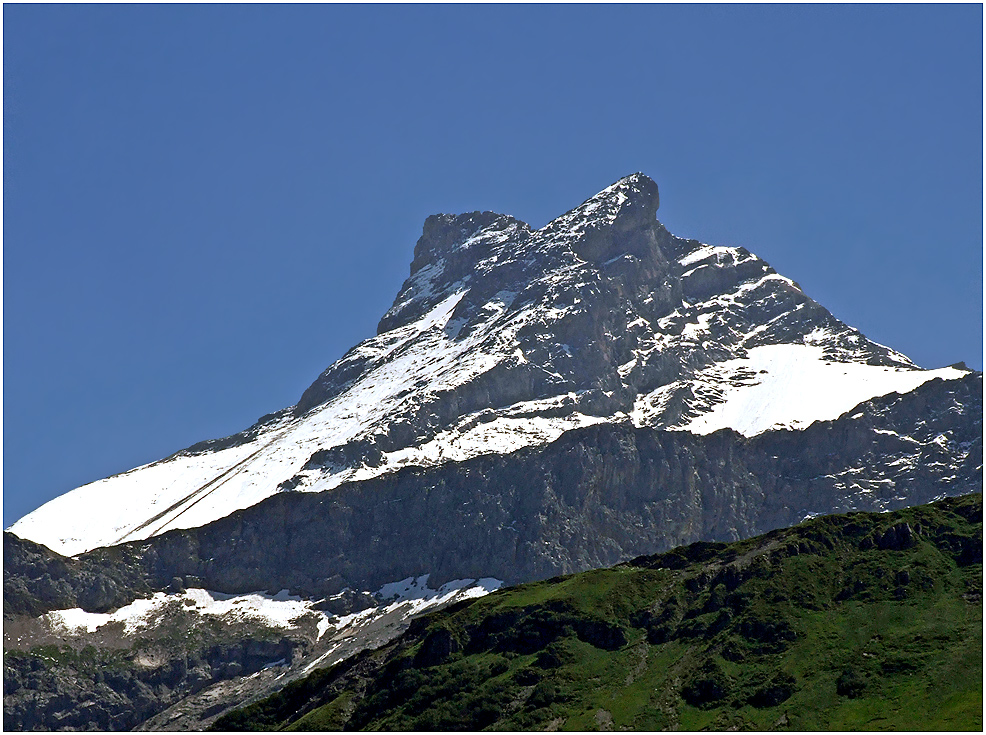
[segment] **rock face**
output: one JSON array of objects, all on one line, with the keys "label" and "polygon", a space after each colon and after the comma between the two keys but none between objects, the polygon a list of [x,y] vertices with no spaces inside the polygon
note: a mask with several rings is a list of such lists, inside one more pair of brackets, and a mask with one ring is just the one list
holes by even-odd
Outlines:
[{"label": "rock face", "polygon": [[[257,674],[273,661],[290,661],[297,642],[290,639],[263,640],[253,637],[237,641],[226,641],[188,651],[181,655],[163,655],[160,650],[154,651],[161,661],[141,661],[141,654],[123,650],[89,648],[76,652],[66,649],[54,649],[48,662],[42,657],[14,652],[4,658],[4,730],[130,730],[168,706],[200,691],[208,684]],[[61,666],[55,665],[53,656],[59,656]]]},{"label": "rock face", "polygon": [[[4,604],[5,652],[5,723],[12,727],[198,727],[266,681],[246,652],[251,641],[291,646],[291,677],[392,635],[421,605],[387,616],[378,589],[427,574],[431,588],[462,580],[527,581],[611,564],[695,541],[733,541],[824,514],[852,510],[887,510],[982,490],[982,375],[960,365],[928,372],[844,324],[746,249],[710,246],[673,236],[655,218],[659,193],[653,181],[638,173],[619,181],[538,231],[509,216],[486,212],[428,217],[415,249],[409,277],[374,335],[327,369],[293,406],[266,416],[241,434],[195,445],[171,457],[75,490],[22,519],[4,535]],[[216,595],[288,591],[310,607],[304,635],[289,624],[268,628],[210,627],[192,648],[160,652],[145,666],[132,629],[100,624],[66,638],[48,623],[62,611],[106,614],[166,591],[170,613],[142,619],[143,635],[167,641],[188,619],[186,588]],[[99,665],[116,662],[130,674],[107,686],[77,658],[89,644]],[[909,531],[898,529],[874,542],[905,549]],[[213,666],[210,646],[245,653]],[[184,674],[154,679],[181,659]],[[338,624],[340,640],[326,644],[325,631]],[[86,721],[90,698],[101,708]]]},{"label": "rock face", "polygon": [[732,541],[798,522],[810,516],[854,510],[889,510],[946,496],[982,491],[982,428],[981,375],[955,381],[934,381],[911,393],[877,399],[859,408],[864,416],[816,424],[803,431],[769,432],[748,440],[727,429],[707,436],[606,424],[574,430],[545,447],[420,470],[411,469],[318,494],[283,494],[199,529],[183,530],[122,547],[143,561],[146,577],[161,587],[176,575],[201,577],[209,588],[227,591],[285,587],[304,596],[332,595],[342,588],[375,589],[389,581],[430,572],[432,582],[491,576],[514,583],[610,565],[643,553],[652,553],[695,541]]},{"label": "rock face", "polygon": [[[415,614],[481,595],[496,586],[495,579],[473,584],[464,579],[435,591],[421,578],[385,588],[375,595],[347,590],[316,603],[285,594],[224,595],[202,589],[203,581],[191,575],[157,583],[135,555],[103,550],[72,561],[8,533],[5,538],[5,560],[16,559],[5,576],[4,655],[4,730],[61,729],[131,730],[136,729],[201,730],[230,707],[270,694],[319,665],[329,666],[359,651],[385,643],[405,629]],[[87,612],[93,580],[115,580],[114,593],[128,603],[107,613]],[[54,584],[64,587],[62,596],[50,601],[41,594]],[[50,571],[64,566],[74,570],[77,578]],[[167,591],[148,594],[151,586],[166,587]],[[41,612],[49,606],[59,608],[52,612]]]},{"label": "rock face", "polygon": [[79,607],[91,612],[106,612],[126,604],[142,594],[151,592],[139,563],[126,553],[112,552],[81,560],[64,557],[40,545],[5,532],[3,549],[4,567],[4,616],[23,615],[37,616],[46,611]]}]

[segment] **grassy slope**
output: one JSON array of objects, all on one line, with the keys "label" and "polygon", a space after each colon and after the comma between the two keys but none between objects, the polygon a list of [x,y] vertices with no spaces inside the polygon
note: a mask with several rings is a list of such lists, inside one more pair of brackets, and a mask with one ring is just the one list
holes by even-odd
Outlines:
[{"label": "grassy slope", "polygon": [[272,697],[218,720],[215,729],[569,729],[826,729],[982,730],[982,495],[974,495],[886,514],[859,513],[821,518],[736,544],[696,544],[615,567],[516,587],[421,618],[396,642],[294,683]]}]

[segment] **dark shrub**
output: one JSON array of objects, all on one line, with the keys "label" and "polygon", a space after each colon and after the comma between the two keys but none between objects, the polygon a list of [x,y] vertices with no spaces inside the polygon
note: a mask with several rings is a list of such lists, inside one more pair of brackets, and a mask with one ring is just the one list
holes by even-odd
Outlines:
[{"label": "dark shrub", "polygon": [[682,689],[681,693],[683,698],[688,704],[698,707],[708,706],[725,698],[729,693],[731,686],[729,678],[718,666],[710,663],[703,667]]},{"label": "dark shrub", "polygon": [[860,697],[864,693],[866,686],[865,678],[856,671],[851,669],[845,669],[836,681],[836,690],[839,695],[852,699]]},{"label": "dark shrub", "polygon": [[418,668],[431,667],[445,662],[451,655],[459,650],[459,645],[450,631],[440,628],[428,634],[414,659],[414,666]]},{"label": "dark shrub", "polygon": [[748,700],[751,705],[758,708],[764,708],[777,706],[792,696],[796,689],[795,679],[790,675],[782,672],[775,675],[763,686],[759,688]]},{"label": "dark shrub", "polygon": [[549,680],[544,680],[536,685],[528,701],[529,706],[536,709],[548,706],[553,703],[565,701],[568,697],[560,688],[556,682]]}]

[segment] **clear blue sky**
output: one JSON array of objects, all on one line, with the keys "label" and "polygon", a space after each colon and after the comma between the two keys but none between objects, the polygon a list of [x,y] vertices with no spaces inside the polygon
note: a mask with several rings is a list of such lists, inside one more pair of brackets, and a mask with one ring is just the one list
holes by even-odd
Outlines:
[{"label": "clear blue sky", "polygon": [[234,433],[266,413],[293,403],[319,372],[374,329],[408,272],[413,246],[427,214],[492,208],[540,226],[625,174],[640,170],[654,178],[662,190],[659,217],[675,234],[750,248],[845,321],[930,368],[962,360],[982,369],[983,179],[982,6],[675,6],[4,5],[4,524],[80,484],[157,459],[199,440]]}]

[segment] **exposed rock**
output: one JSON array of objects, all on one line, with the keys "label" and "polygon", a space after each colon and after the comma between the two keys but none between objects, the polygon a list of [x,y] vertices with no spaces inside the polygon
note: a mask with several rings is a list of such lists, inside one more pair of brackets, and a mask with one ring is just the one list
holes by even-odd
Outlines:
[{"label": "exposed rock", "polygon": [[17,652],[4,655],[4,730],[130,730],[169,705],[215,681],[251,675],[274,662],[290,663],[296,643],[285,637],[278,641],[248,640],[217,645],[202,651],[187,650],[181,655],[166,657],[159,664],[145,665],[136,651],[121,655],[111,650],[101,651],[89,648],[77,653],[66,647],[56,650],[56,657]]},{"label": "exposed rock", "polygon": [[915,534],[908,523],[902,523],[894,526],[887,530],[878,538],[876,543],[877,547],[883,550],[891,549],[894,550],[901,550],[909,548],[916,544]]},{"label": "exposed rock", "polygon": [[105,612],[130,602],[137,597],[153,591],[139,560],[125,550],[105,551],[82,560],[62,556],[41,545],[4,531],[4,615],[38,615],[47,610],[81,607],[91,612]]}]

